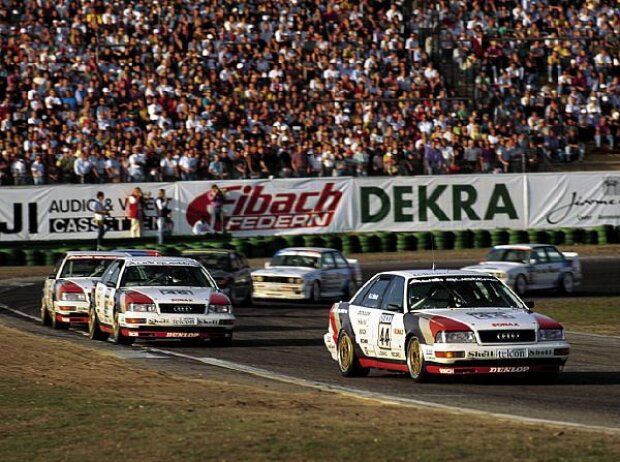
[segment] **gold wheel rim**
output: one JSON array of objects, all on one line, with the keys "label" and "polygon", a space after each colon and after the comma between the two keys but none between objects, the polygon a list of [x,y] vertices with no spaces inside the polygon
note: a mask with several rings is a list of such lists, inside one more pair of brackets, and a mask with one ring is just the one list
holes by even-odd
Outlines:
[{"label": "gold wheel rim", "polygon": [[94,327],[95,325],[94,320],[95,322],[94,316],[94,312],[92,309],[89,313],[89,330],[91,333],[94,332]]},{"label": "gold wheel rim", "polygon": [[422,362],[420,350],[418,341],[414,340],[411,345],[408,352],[408,356],[409,368],[411,372],[411,375],[416,376],[420,375],[422,368]]},{"label": "gold wheel rim", "polygon": [[353,358],[353,351],[350,339],[346,334],[343,334],[343,338],[339,343],[339,350],[340,368],[344,371],[350,368]]}]

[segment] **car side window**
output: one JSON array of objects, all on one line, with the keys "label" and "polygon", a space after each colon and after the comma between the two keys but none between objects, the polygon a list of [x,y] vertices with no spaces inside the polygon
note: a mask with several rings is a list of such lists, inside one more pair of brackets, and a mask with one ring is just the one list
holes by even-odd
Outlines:
[{"label": "car side window", "polygon": [[336,266],[339,268],[346,268],[349,266],[347,261],[346,260],[341,254],[337,252],[333,252],[334,260],[335,258]]},{"label": "car side window", "polygon": [[321,259],[321,268],[326,269],[332,269],[336,267],[333,256],[331,252],[327,252],[322,254]]},{"label": "car side window", "polygon": [[116,270],[118,270],[120,263],[119,261],[113,261],[104,273],[101,278],[101,282],[106,285],[108,281],[112,280],[112,276]]},{"label": "car side window", "polygon": [[548,263],[548,258],[544,248],[536,248],[532,253],[533,258],[536,259],[538,264],[544,263]]},{"label": "car side window", "polygon": [[563,256],[560,252],[555,249],[551,247],[547,247],[546,250],[548,258],[551,263],[559,263],[564,261],[564,257]]},{"label": "car side window", "polygon": [[405,282],[404,278],[399,276],[395,276],[387,289],[383,298],[381,308],[384,310],[388,310],[392,311],[403,312],[403,298]]},{"label": "car side window", "polygon": [[238,271],[240,268],[240,264],[238,258],[233,254],[230,255],[231,265],[231,270],[234,271]]},{"label": "car side window", "polygon": [[382,302],[383,297],[386,290],[391,281],[391,278],[380,278],[372,284],[372,285],[369,289],[365,294],[363,299],[361,305],[368,308],[379,308]]},{"label": "car side window", "polygon": [[249,268],[249,264],[247,260],[244,256],[239,256],[241,263],[242,268],[247,269],[245,268]]}]

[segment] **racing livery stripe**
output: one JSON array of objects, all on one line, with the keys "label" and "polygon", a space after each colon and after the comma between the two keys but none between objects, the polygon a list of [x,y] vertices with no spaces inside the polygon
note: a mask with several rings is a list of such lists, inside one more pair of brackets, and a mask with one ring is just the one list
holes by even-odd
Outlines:
[{"label": "racing livery stripe", "polygon": [[544,315],[537,313],[533,313],[536,320],[540,329],[561,329],[564,327],[560,323]]},{"label": "racing livery stripe", "polygon": [[408,372],[407,364],[401,363],[397,363],[378,360],[366,358],[359,358],[359,363],[361,367],[368,368],[375,368],[395,371],[404,372]]},{"label": "racing livery stripe", "polygon": [[471,329],[466,325],[460,322],[446,317],[440,316],[433,316],[430,320],[430,328],[433,340],[439,331],[470,331]]},{"label": "racing livery stripe", "polygon": [[430,319],[421,317],[419,320],[419,326],[420,332],[423,337],[424,343],[429,345],[434,343],[434,336],[431,332]]}]

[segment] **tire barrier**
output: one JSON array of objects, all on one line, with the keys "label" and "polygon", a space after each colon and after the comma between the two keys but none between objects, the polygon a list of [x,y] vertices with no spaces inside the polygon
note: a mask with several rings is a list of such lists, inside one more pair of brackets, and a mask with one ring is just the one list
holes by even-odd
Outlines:
[{"label": "tire barrier", "polygon": [[491,244],[491,239],[490,232],[486,230],[475,230],[474,233],[474,248],[488,248]]},{"label": "tire barrier", "polygon": [[474,236],[472,232],[468,230],[459,230],[454,233],[454,249],[465,249],[472,248],[474,244]]},{"label": "tire barrier", "polygon": [[517,244],[528,243],[529,241],[529,235],[527,231],[521,230],[510,230],[509,233],[509,244]]},{"label": "tire barrier", "polygon": [[411,233],[407,233],[401,232],[396,234],[396,249],[398,252],[407,251],[412,251],[416,250],[416,243],[415,236]]},{"label": "tire barrier", "polygon": [[433,236],[431,232],[415,232],[414,234],[416,241],[417,246],[415,250],[431,250],[435,246],[433,242]]},{"label": "tire barrier", "polygon": [[493,230],[490,232],[491,240],[491,244],[492,246],[499,245],[504,245],[509,243],[509,234],[507,230],[503,229],[498,229],[500,230]]}]

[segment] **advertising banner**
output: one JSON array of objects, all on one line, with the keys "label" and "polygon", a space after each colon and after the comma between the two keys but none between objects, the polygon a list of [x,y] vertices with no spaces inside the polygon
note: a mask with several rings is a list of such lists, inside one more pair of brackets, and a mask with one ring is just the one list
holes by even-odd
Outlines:
[{"label": "advertising banner", "polygon": [[537,174],[528,177],[529,187],[530,217],[530,228],[536,228],[579,227],[583,228],[592,227],[604,224],[620,225],[620,173],[584,173],[566,175],[548,174]]},{"label": "advertising banner", "polygon": [[461,175],[457,176],[429,176],[356,179],[354,202],[357,210],[355,227],[356,231],[413,231],[475,229],[511,228],[522,229],[526,227],[526,204],[524,203],[525,181],[522,175]]}]

